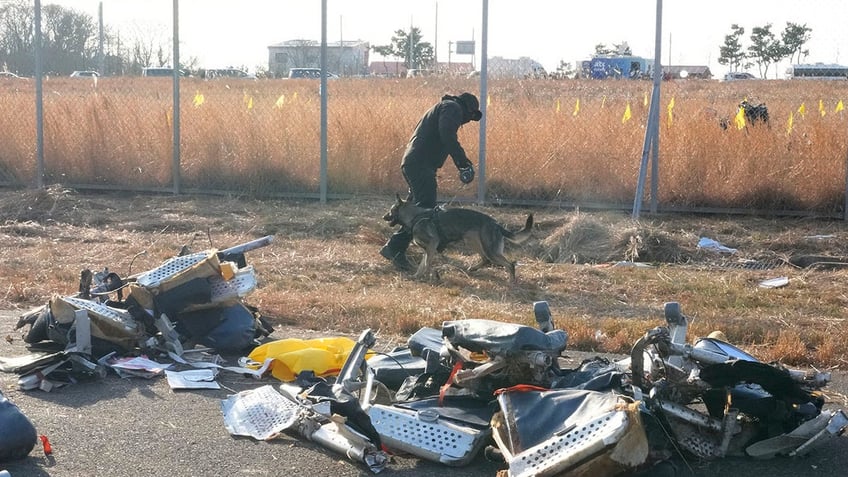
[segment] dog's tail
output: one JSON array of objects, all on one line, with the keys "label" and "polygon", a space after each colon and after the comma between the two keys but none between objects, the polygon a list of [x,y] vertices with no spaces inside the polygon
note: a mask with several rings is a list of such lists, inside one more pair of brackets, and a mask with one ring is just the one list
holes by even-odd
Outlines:
[{"label": "dog's tail", "polygon": [[527,217],[524,228],[516,232],[505,231],[504,236],[505,239],[514,244],[519,244],[524,242],[530,238],[533,224],[534,222],[534,218],[531,212]]}]

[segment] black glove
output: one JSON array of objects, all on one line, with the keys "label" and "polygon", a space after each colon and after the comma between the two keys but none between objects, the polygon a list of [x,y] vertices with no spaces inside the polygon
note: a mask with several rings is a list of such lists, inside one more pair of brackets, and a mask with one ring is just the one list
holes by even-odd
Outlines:
[{"label": "black glove", "polygon": [[472,182],[475,176],[475,172],[473,166],[469,164],[465,167],[459,168],[459,175],[460,181],[464,184],[468,184]]}]

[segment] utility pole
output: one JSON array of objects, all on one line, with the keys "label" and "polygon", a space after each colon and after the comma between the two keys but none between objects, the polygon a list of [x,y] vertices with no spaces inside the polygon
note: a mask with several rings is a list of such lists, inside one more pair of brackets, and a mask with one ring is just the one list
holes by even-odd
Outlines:
[{"label": "utility pole", "polygon": [[439,65],[438,58],[438,2],[435,2],[435,23],[434,46],[434,63],[433,68],[437,70]]}]

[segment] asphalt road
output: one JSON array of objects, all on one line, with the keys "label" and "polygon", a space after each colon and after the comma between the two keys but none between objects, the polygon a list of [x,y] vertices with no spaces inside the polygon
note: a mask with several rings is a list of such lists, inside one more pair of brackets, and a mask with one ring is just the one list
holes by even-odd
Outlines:
[{"label": "asphalt road", "polygon": [[[39,434],[47,435],[54,451],[46,457],[39,444],[25,460],[0,464],[0,470],[7,469],[13,477],[136,477],[144,475],[173,476],[273,476],[286,474],[336,477],[373,475],[365,467],[298,437],[287,436],[268,442],[230,435],[224,426],[220,404],[229,394],[278,382],[273,379],[258,380],[223,371],[218,377],[222,390],[172,391],[163,377],[122,379],[113,374],[97,381],[73,384],[48,392],[18,390],[16,374],[0,373],[0,390],[34,422]],[[848,438],[842,436],[803,459],[780,458],[762,461],[742,458],[728,458],[712,462],[675,462],[679,476],[767,476],[771,477],[848,475]],[[485,460],[482,454],[467,466],[454,468],[408,456],[397,456],[380,475],[442,477],[447,471],[452,476],[494,476],[502,466]],[[26,348],[13,328],[18,312],[0,312],[0,337],[12,336],[12,344],[0,338],[0,356],[7,357],[26,354]],[[839,371],[827,389],[845,396],[848,375]],[[304,331],[283,328],[276,331],[271,338],[304,337]],[[583,353],[567,352],[577,362],[585,357]],[[841,399],[827,407],[844,407]]]}]

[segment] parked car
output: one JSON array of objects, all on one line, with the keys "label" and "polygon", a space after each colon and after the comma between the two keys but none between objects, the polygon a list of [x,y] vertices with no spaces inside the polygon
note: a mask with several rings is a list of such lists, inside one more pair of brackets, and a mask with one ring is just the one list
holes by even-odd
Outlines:
[{"label": "parked car", "polygon": [[101,76],[95,71],[87,70],[83,70],[85,71],[73,71],[70,75],[70,77],[97,77]]},{"label": "parked car", "polygon": [[[297,78],[321,78],[321,68],[292,68],[289,70],[289,74],[288,78],[294,79]],[[338,78],[338,75],[328,72],[326,74],[327,79],[333,79]]]},{"label": "parked car", "polygon": [[221,79],[225,78],[246,79],[256,79],[256,75],[248,73],[242,70],[235,68],[220,68],[218,69],[207,69],[202,72],[202,77],[206,79]]},{"label": "parked car", "polygon": [[724,81],[744,80],[757,79],[753,74],[746,72],[728,72],[724,77]]},{"label": "parked car", "polygon": [[[142,77],[171,77],[174,73],[174,69],[171,67],[147,67],[142,69]],[[180,69],[180,76],[187,76],[186,72]]]}]

